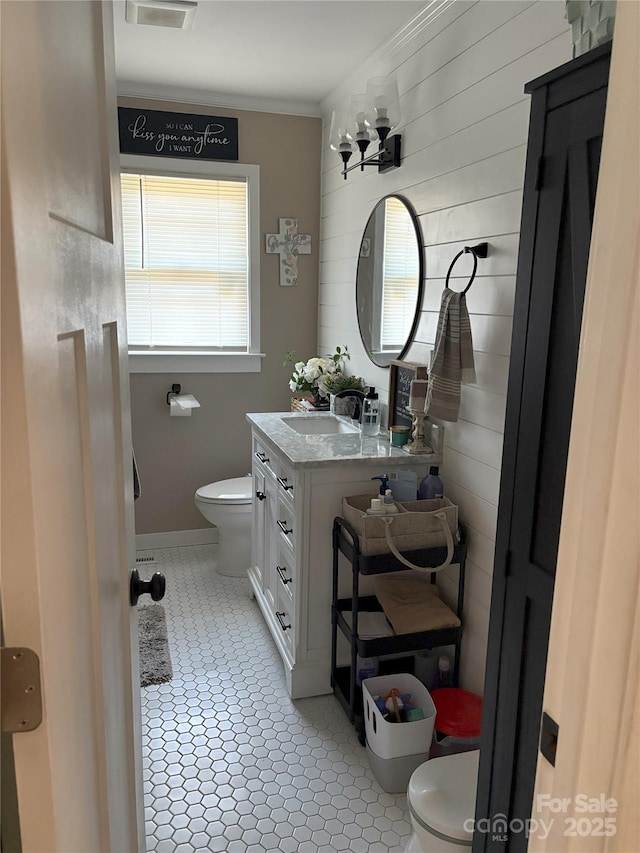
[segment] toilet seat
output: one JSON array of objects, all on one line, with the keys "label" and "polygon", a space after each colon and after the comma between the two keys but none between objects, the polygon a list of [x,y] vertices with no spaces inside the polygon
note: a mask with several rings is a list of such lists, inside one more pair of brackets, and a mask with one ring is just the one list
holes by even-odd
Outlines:
[{"label": "toilet seat", "polygon": [[216,482],[200,487],[195,494],[195,499],[205,503],[223,505],[242,505],[251,504],[252,500],[252,477],[249,475],[247,476],[229,479]]},{"label": "toilet seat", "polygon": [[479,750],[432,759],[424,763],[414,771],[410,780],[407,795],[409,808],[414,819],[419,826],[436,837],[454,844],[471,847],[473,831],[464,827],[474,816],[477,785]]}]

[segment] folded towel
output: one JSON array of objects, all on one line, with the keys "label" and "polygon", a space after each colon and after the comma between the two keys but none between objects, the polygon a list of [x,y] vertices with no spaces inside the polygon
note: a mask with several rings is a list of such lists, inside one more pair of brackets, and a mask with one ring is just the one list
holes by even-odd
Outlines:
[{"label": "folded towel", "polygon": [[[379,611],[372,612],[366,611],[359,611],[358,616],[358,635],[360,639],[373,639],[383,637],[393,636],[394,632],[386,618],[384,613]],[[342,615],[349,627],[352,628],[352,611],[342,611]]]},{"label": "folded towel", "polygon": [[460,626],[460,620],[455,614],[439,597],[435,585],[419,577],[402,577],[385,576],[377,579],[375,583],[375,594],[394,630],[397,635],[421,632]]},{"label": "folded towel", "polygon": [[424,413],[445,421],[454,422],[458,420],[461,382],[476,382],[473,353],[473,347],[470,323],[464,293],[455,292],[446,287],[443,291],[435,343],[429,375]]}]

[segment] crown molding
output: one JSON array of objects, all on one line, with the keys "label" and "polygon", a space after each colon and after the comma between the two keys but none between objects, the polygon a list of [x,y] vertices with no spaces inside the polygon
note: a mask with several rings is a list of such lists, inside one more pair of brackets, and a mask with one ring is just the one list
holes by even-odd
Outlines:
[{"label": "crown molding", "polygon": [[[301,101],[284,98],[258,98],[251,96],[206,91],[184,87],[165,87],[147,83],[119,80],[117,84],[118,96],[203,106],[310,117],[323,117],[324,108],[335,93],[345,85],[345,81],[335,89],[325,95],[321,102]],[[388,64],[414,41],[446,11],[454,5],[474,5],[463,0],[430,0],[419,12],[367,58],[363,65],[377,65],[382,60]],[[354,68],[352,74],[359,70]]]},{"label": "crown molding", "polygon": [[349,75],[322,100],[320,106],[323,115],[328,115],[341,98],[354,91],[354,87],[377,69],[387,68],[385,72],[378,70],[378,74],[391,73],[405,58],[413,42],[419,41],[424,44],[425,39],[424,34],[444,13],[456,6],[459,10],[470,7],[478,0],[431,0],[406,24],[371,54]]},{"label": "crown molding", "polygon": [[392,57],[414,40],[444,12],[451,6],[455,4],[458,0],[429,0],[425,7],[418,12],[415,17],[394,34],[391,38],[372,54],[370,59],[374,60],[381,56]]},{"label": "crown molding", "polygon": [[117,88],[118,97],[125,97],[186,104],[186,105],[214,107],[309,117],[322,117],[319,103],[283,99],[262,98],[240,95],[226,94],[179,87],[167,87],[150,84],[141,84],[128,81],[118,81]]}]

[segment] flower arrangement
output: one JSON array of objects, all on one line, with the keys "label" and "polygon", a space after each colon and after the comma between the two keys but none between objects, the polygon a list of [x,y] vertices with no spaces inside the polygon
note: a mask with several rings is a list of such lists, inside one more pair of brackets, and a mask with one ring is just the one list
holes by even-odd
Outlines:
[{"label": "flower arrangement", "polygon": [[331,373],[324,376],[321,381],[322,386],[326,389],[329,394],[336,394],[345,390],[356,390],[364,392],[366,386],[363,380],[359,377],[347,375],[338,369],[335,373]]},{"label": "flower arrangement", "polygon": [[[330,395],[346,388],[355,388],[362,390],[363,384],[362,380],[356,377],[348,376],[344,373],[344,361],[350,359],[350,355],[346,346],[342,347],[338,346],[333,354],[326,357],[312,357],[306,363],[301,361],[295,363],[293,372],[288,384],[291,391],[310,395],[319,402],[326,401]],[[294,357],[294,353],[290,352],[285,355],[285,364],[292,362]]]}]

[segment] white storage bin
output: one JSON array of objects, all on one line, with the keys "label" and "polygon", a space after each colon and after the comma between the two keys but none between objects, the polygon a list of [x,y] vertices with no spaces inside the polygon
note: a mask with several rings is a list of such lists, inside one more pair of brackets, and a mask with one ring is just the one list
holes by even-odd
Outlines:
[{"label": "white storage bin", "polygon": [[376,779],[384,791],[391,793],[406,793],[411,776],[418,767],[429,760],[429,752],[387,759],[379,758],[367,743],[366,750],[371,769]]},{"label": "white storage bin", "polygon": [[[365,679],[362,683],[366,738],[371,749],[379,758],[386,759],[395,758],[429,752],[432,740],[436,710],[428,691],[418,679],[409,674],[396,674]],[[410,707],[421,708],[424,714],[424,720],[400,723],[390,723],[386,721],[373,700],[373,696],[386,696],[393,688],[397,688],[401,694],[411,694]]]}]

